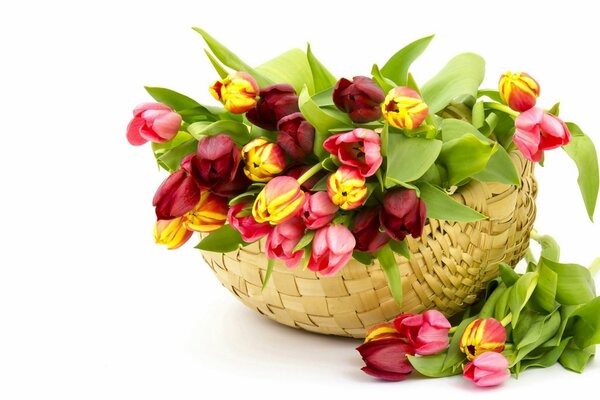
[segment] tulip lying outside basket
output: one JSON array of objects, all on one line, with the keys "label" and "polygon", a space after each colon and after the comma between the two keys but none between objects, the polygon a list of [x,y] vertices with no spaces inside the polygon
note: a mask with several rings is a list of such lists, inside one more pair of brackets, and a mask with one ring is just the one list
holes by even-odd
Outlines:
[{"label": "tulip lying outside basket", "polygon": [[[209,47],[206,52],[219,77],[209,88],[222,107],[208,106],[168,89],[147,86],[147,92],[158,102],[138,105],[126,134],[133,146],[150,141],[159,165],[171,174],[158,189],[153,201],[156,211],[155,240],[171,249],[181,246],[196,232],[201,232],[200,250],[220,281],[247,305],[280,323],[318,333],[367,338],[358,349],[366,363],[365,372],[389,380],[403,379],[414,369],[427,376],[443,376],[461,373],[481,386],[494,385],[531,366],[549,366],[559,361],[567,368],[581,372],[600,339],[600,306],[590,272],[594,269],[559,262],[557,246],[549,237],[535,236],[545,246],[539,261],[528,255],[529,267],[522,275],[512,269],[526,254],[535,217],[536,184],[533,163],[543,161],[543,151],[561,147],[577,165],[581,192],[587,212],[592,219],[598,191],[598,164],[593,144],[577,125],[560,120],[558,104],[547,110],[536,107],[540,85],[526,73],[505,73],[500,79],[498,90],[481,90],[485,61],[471,52],[456,56],[435,76],[420,86],[409,71],[410,64],[425,50],[432,37],[420,39],[398,51],[380,68],[374,64],[370,77],[335,78],[311,52],[294,49],[254,69],[201,29],[197,29]],[[446,319],[454,316],[455,327]]]}]

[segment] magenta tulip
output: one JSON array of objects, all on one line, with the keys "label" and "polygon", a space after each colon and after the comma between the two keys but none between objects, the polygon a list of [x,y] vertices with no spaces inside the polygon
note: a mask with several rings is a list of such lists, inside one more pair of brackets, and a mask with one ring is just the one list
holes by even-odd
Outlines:
[{"label": "magenta tulip", "polygon": [[414,355],[414,349],[402,339],[393,338],[389,339],[372,340],[362,344],[357,349],[366,365],[361,370],[370,375],[382,379],[392,381],[399,381],[405,379],[412,372],[413,368],[406,355]]},{"label": "magenta tulip", "polygon": [[416,238],[421,236],[423,229],[426,216],[426,206],[422,199],[418,198],[416,192],[410,189],[395,189],[387,193],[384,198],[384,204],[382,212],[380,214],[380,221],[385,231],[394,239],[399,241],[403,240],[408,234]]},{"label": "magenta tulip", "polygon": [[336,84],[333,91],[333,101],[337,108],[349,114],[350,119],[356,123],[364,123],[377,120],[382,117],[381,104],[385,98],[385,94],[373,79],[363,76],[357,76],[350,80],[342,77]]},{"label": "magenta tulip", "polygon": [[315,129],[310,123],[306,121],[300,112],[298,112],[286,116],[280,119],[277,126],[278,131],[277,142],[288,156],[295,160],[300,161],[304,159],[313,152],[313,146],[315,134]]},{"label": "magenta tulip", "polygon": [[415,353],[419,355],[431,355],[439,353],[445,350],[449,344],[449,339],[448,335],[451,325],[445,316],[440,312],[436,310],[429,310],[421,314],[403,314],[395,318],[393,322],[396,329],[401,335],[407,338],[409,342],[415,349]]},{"label": "magenta tulip", "polygon": [[502,383],[508,379],[510,375],[508,368],[509,364],[508,360],[501,353],[493,352],[485,352],[478,356],[472,361],[465,365],[463,373],[464,377],[472,381],[475,385],[483,387],[496,386]]},{"label": "magenta tulip", "polygon": [[241,234],[243,240],[248,243],[254,242],[266,235],[271,231],[271,227],[269,223],[258,223],[253,217],[251,213],[252,203],[239,203],[232,206],[229,210],[227,217],[229,224]]},{"label": "magenta tulip", "polygon": [[315,235],[312,244],[312,253],[307,268],[324,276],[332,276],[339,270],[345,266],[352,256],[352,252],[355,246],[355,240],[348,228],[343,225],[329,225],[318,230]]},{"label": "magenta tulip", "polygon": [[323,147],[329,152],[338,157],[343,164],[357,168],[363,177],[373,176],[383,162],[383,158],[381,154],[381,141],[379,135],[373,131],[368,129],[358,128],[350,132],[337,134],[330,137],[323,143]]},{"label": "magenta tulip", "polygon": [[133,112],[134,117],[127,126],[127,138],[130,144],[137,146],[145,143],[149,141],[157,143],[163,143],[172,139],[177,133],[181,125],[182,120],[181,116],[165,105],[158,103],[144,103],[137,106]]},{"label": "magenta tulip", "polygon": [[380,249],[389,242],[390,238],[388,234],[380,230],[381,225],[379,216],[381,208],[380,206],[376,206],[376,207],[364,208],[360,210],[358,214],[354,219],[351,230],[355,238],[356,242],[355,250],[365,252],[374,253]]},{"label": "magenta tulip", "polygon": [[307,199],[304,204],[301,216],[305,224],[308,229],[315,230],[323,227],[332,221],[339,208],[331,202],[327,193],[322,191],[320,192],[316,192],[312,194],[306,194]]},{"label": "magenta tulip", "polygon": [[294,251],[293,250],[304,235],[305,228],[301,220],[296,217],[273,227],[267,236],[266,245],[266,252],[268,257],[272,259],[277,259],[283,261],[288,268],[294,268],[298,266],[304,254],[304,250]]},{"label": "magenta tulip", "polygon": [[217,194],[222,194],[221,186],[233,181],[236,176],[241,158],[241,150],[227,134],[219,134],[212,136],[207,136],[201,139],[198,143],[197,153],[191,162],[191,171],[198,184],[204,189],[210,189]]},{"label": "magenta tulip", "polygon": [[271,130],[276,130],[279,120],[286,116],[299,111],[298,98],[294,89],[290,84],[277,84],[263,88],[260,92],[260,98],[255,107],[247,112],[246,116],[251,123],[264,129]]},{"label": "magenta tulip", "polygon": [[532,108],[522,113],[516,118],[515,125],[516,129],[513,138],[514,143],[526,158],[537,163],[541,160],[544,151],[566,145],[570,142],[571,136],[567,126],[562,120],[557,117],[538,108]]},{"label": "magenta tulip", "polygon": [[155,206],[156,215],[158,220],[168,220],[182,216],[195,207],[200,200],[200,187],[189,171],[190,160],[195,156],[193,154],[188,156],[181,162],[181,168],[173,173],[160,185],[155,194],[153,200],[153,206]]}]

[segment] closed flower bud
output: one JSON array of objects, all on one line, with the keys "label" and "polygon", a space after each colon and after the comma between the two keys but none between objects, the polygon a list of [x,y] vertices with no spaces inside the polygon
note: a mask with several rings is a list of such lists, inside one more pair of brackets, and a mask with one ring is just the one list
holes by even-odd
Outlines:
[{"label": "closed flower bud", "polygon": [[381,141],[379,135],[373,131],[368,129],[358,128],[350,132],[342,133],[331,136],[323,142],[323,147],[329,152],[337,157],[345,165],[356,167],[363,177],[368,177],[374,175],[383,162],[383,158],[381,154]]},{"label": "closed flower bud", "polygon": [[228,207],[227,202],[224,198],[207,191],[201,193],[200,200],[196,206],[196,207],[183,216],[183,225],[189,230],[199,232],[210,232],[215,230],[224,225],[227,219]]},{"label": "closed flower bud", "polygon": [[177,133],[181,125],[182,120],[181,116],[165,105],[158,103],[144,103],[137,106],[133,112],[134,117],[127,126],[127,138],[130,144],[138,146],[143,144],[149,141],[157,143],[163,143],[172,139]]},{"label": "closed flower bud", "polygon": [[395,189],[388,192],[384,197],[383,211],[380,214],[380,221],[386,233],[394,239],[401,242],[408,234],[416,238],[421,237],[426,217],[426,206],[422,199],[417,197],[416,191],[409,189]]},{"label": "closed flower bud", "polygon": [[460,341],[459,346],[462,352],[471,360],[485,352],[502,352],[506,341],[506,330],[499,321],[493,318],[488,318],[484,319],[477,319],[471,322],[465,329]]},{"label": "closed flower bud", "polygon": [[465,365],[463,373],[464,377],[470,380],[476,385],[482,387],[488,387],[500,385],[510,377],[510,374],[508,369],[509,363],[505,356],[499,353],[492,352],[488,352],[480,355],[470,362]]},{"label": "closed flower bud", "polygon": [[347,166],[341,166],[335,173],[331,174],[327,180],[327,192],[333,204],[338,205],[341,209],[350,210],[358,207],[362,205],[366,198],[367,192],[367,188],[365,179],[360,173],[358,169]]},{"label": "closed flower bud", "polygon": [[155,223],[154,234],[155,242],[158,244],[166,245],[169,250],[176,249],[183,245],[192,235],[192,231],[189,231],[183,224],[183,217],[179,217],[169,220],[159,220]]},{"label": "closed flower bud", "polygon": [[153,206],[155,206],[156,215],[158,220],[168,220],[182,216],[196,206],[200,199],[200,187],[194,178],[189,172],[189,162],[195,155],[189,155],[182,162],[182,168],[174,172],[160,185],[155,194],[153,200]]},{"label": "closed flower bud", "polygon": [[385,100],[385,95],[382,89],[370,78],[363,76],[357,76],[350,80],[342,77],[336,84],[333,91],[333,101],[337,108],[349,114],[350,119],[356,123],[363,123],[375,121],[382,117],[381,104]]},{"label": "closed flower bud", "polygon": [[385,119],[391,126],[402,129],[414,129],[420,126],[427,116],[429,111],[427,104],[422,99],[416,91],[408,87],[396,87],[389,92],[382,105],[382,112]]},{"label": "closed flower bud", "polygon": [[198,143],[197,153],[191,161],[191,171],[198,184],[204,189],[212,189],[215,193],[226,195],[220,191],[222,186],[233,181],[236,175],[241,158],[241,153],[239,148],[227,134],[219,134],[217,135],[203,137]]},{"label": "closed flower bud", "polygon": [[513,110],[521,112],[529,110],[536,105],[536,100],[539,96],[540,92],[540,87],[536,80],[526,73],[512,73],[509,71],[502,75],[499,81],[499,93],[504,102]]},{"label": "closed flower bud", "polygon": [[386,233],[381,231],[380,215],[381,207],[379,206],[361,209],[353,221],[351,229],[356,241],[356,245],[355,249],[358,251],[374,253],[380,249],[389,242],[390,236]]},{"label": "closed flower bud", "polygon": [[212,84],[209,90],[213,97],[223,103],[226,110],[235,114],[242,114],[253,108],[257,102],[256,98],[259,92],[259,86],[251,75],[245,72],[236,72],[223,79],[217,81]]},{"label": "closed flower bud", "polygon": [[312,154],[315,134],[315,129],[309,122],[305,120],[301,113],[297,112],[286,116],[280,119],[277,126],[278,131],[277,142],[289,157],[298,161],[304,160],[308,155]]},{"label": "closed flower bud", "polygon": [[260,98],[255,107],[247,112],[246,116],[251,123],[264,129],[269,130],[276,130],[279,120],[288,115],[299,112],[298,97],[293,87],[288,84],[277,84],[260,89]]},{"label": "closed flower bud", "polygon": [[268,257],[272,259],[277,259],[285,263],[288,268],[294,268],[298,266],[304,254],[304,250],[293,251],[304,234],[305,228],[302,222],[299,218],[293,218],[272,228],[267,237],[265,248]]},{"label": "closed flower bud", "polygon": [[419,355],[431,355],[439,353],[448,348],[449,340],[448,336],[451,325],[445,316],[440,312],[436,310],[428,310],[421,314],[403,314],[397,317],[393,322],[395,327],[399,334],[407,338],[409,343],[415,348],[415,353]]},{"label": "closed flower bud", "polygon": [[339,208],[331,202],[326,192],[316,192],[312,194],[306,194],[307,199],[305,201],[301,215],[305,224],[308,229],[315,230],[323,227],[332,221]]},{"label": "closed flower bud", "polygon": [[255,182],[266,182],[270,180],[275,176],[281,173],[285,167],[285,158],[282,150],[277,144],[268,142],[265,138],[257,138],[245,145],[242,149],[242,157],[245,163],[244,172],[248,179]]},{"label": "closed flower bud", "polygon": [[301,189],[296,179],[288,176],[278,176],[268,182],[258,195],[253,205],[252,214],[255,220],[259,223],[269,222],[272,225],[276,225],[286,221],[298,215],[302,208],[305,198],[304,192]]},{"label": "closed flower bud", "polygon": [[414,350],[411,345],[407,343],[401,338],[390,338],[386,339],[367,341],[357,348],[366,365],[361,370],[371,376],[390,381],[399,381],[405,379],[412,372],[413,368],[406,355],[415,355]]},{"label": "closed flower bud", "polygon": [[241,234],[243,240],[248,243],[256,241],[269,233],[272,228],[269,223],[257,223],[251,213],[252,203],[239,203],[234,205],[229,209],[228,216],[228,223]]},{"label": "closed flower bud", "polygon": [[543,151],[553,149],[568,144],[572,138],[568,128],[564,122],[557,117],[538,108],[535,107],[521,113],[516,119],[515,124],[515,132],[513,136],[513,141],[524,157],[534,162],[538,162],[542,159]]},{"label": "closed flower bud", "polygon": [[354,238],[348,228],[343,225],[329,225],[318,230],[315,235],[312,242],[312,253],[307,268],[312,271],[317,272],[325,276],[331,276],[344,267],[351,257],[355,244]]}]

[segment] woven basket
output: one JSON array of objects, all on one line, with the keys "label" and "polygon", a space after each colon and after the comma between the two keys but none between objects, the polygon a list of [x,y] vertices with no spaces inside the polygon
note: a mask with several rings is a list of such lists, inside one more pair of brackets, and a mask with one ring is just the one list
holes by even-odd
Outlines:
[{"label": "woven basket", "polygon": [[410,260],[397,255],[403,286],[403,307],[399,308],[393,300],[383,272],[377,262],[367,267],[352,259],[335,277],[322,277],[308,270],[289,269],[279,262],[275,263],[271,278],[263,292],[261,288],[266,271],[267,260],[263,250],[263,240],[233,252],[221,254],[203,251],[203,256],[221,282],[245,304],[272,319],[286,325],[317,333],[363,338],[368,327],[391,319],[402,312],[418,313],[434,307],[450,317],[476,301],[488,282],[498,276],[498,263],[502,261],[514,266],[523,256],[527,248],[536,210],[535,201],[537,186],[533,173],[533,163],[524,160],[517,152],[510,155],[521,175],[522,185],[518,188],[504,184],[472,182],[461,188],[453,195],[456,200],[488,216],[488,220],[466,223],[429,219],[421,238],[407,238],[412,256]]}]

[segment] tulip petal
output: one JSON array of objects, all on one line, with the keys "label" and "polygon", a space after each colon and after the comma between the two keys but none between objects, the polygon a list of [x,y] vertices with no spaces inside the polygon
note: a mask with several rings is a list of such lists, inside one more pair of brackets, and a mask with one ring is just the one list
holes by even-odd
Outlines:
[{"label": "tulip petal", "polygon": [[407,373],[397,373],[378,370],[373,369],[366,366],[361,369],[362,371],[371,376],[385,380],[390,381],[401,381],[405,379],[411,375]]},{"label": "tulip petal", "polygon": [[172,112],[163,112],[163,114],[158,118],[154,120],[152,127],[155,132],[165,140],[170,140],[176,135],[181,124],[182,119],[180,115],[176,113]]},{"label": "tulip petal", "polygon": [[127,128],[127,132],[126,136],[128,141],[131,145],[137,146],[145,144],[148,140],[141,136],[140,131],[142,127],[143,127],[145,123],[143,119],[136,117],[130,121]]}]

